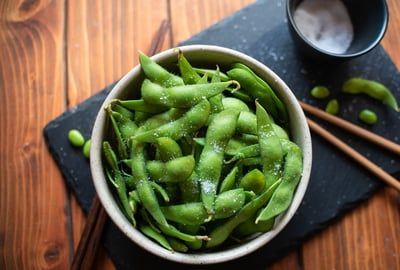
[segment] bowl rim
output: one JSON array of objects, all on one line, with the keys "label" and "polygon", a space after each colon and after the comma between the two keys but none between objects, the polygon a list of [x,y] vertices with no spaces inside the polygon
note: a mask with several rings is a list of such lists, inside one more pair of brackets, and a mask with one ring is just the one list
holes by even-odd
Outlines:
[{"label": "bowl rim", "polygon": [[[311,137],[309,129],[304,113],[299,104],[295,96],[282,79],[266,66],[257,60],[243,53],[230,49],[218,46],[210,45],[188,45],[177,47],[184,52],[193,52],[197,51],[223,54],[239,60],[252,68],[263,72],[273,79],[276,84],[280,86],[279,95],[284,95],[287,100],[290,104],[298,121],[299,130],[299,134],[302,134],[301,140],[303,144],[303,172],[290,206],[278,219],[275,223],[273,230],[262,234],[247,242],[229,249],[215,252],[188,254],[168,251],[149,239],[138,230],[132,226],[122,213],[113,197],[104,174],[102,163],[101,146],[103,138],[104,126],[106,119],[106,114],[103,108],[107,104],[126,88],[126,87],[141,71],[139,64],[132,69],[113,87],[112,91],[108,94],[97,115],[92,132],[92,145],[90,155],[90,164],[93,182],[95,189],[102,204],[110,218],[125,235],[132,241],[142,248],[157,256],[176,262],[197,265],[218,263],[235,259],[246,255],[254,251],[264,245],[271,240],[286,226],[293,216],[300,205],[308,185],[311,170],[312,154]],[[151,58],[157,62],[168,59],[178,54],[176,48],[172,48],[155,55]]]},{"label": "bowl rim", "polygon": [[380,0],[383,4],[384,10],[383,23],[380,30],[379,35],[377,35],[373,42],[370,43],[369,46],[364,49],[354,53],[344,53],[342,54],[329,52],[318,47],[311,43],[301,32],[294,21],[293,14],[290,8],[291,4],[294,0],[286,0],[286,14],[290,24],[296,33],[301,39],[304,42],[310,47],[320,53],[324,55],[341,59],[348,59],[357,57],[363,55],[367,53],[376,47],[381,41],[385,35],[388,27],[389,18],[388,5],[386,0]]}]

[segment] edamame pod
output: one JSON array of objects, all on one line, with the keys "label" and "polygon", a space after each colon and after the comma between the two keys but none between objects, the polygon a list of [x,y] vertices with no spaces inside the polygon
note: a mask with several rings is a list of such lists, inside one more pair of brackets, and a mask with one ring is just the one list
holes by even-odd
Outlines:
[{"label": "edamame pod", "polygon": [[[198,74],[202,75],[206,74],[210,74],[210,75],[214,76],[214,74],[218,71],[211,69],[197,68],[193,68]],[[228,81],[230,80],[228,76],[224,73],[223,72],[219,72],[219,76],[220,76],[222,82]]]},{"label": "edamame pod", "polygon": [[150,238],[154,240],[162,246],[168,250],[172,251],[173,249],[166,238],[160,233],[156,232],[154,229],[147,225],[143,225],[139,228],[141,232]]},{"label": "edamame pod", "polygon": [[266,186],[269,187],[270,186],[279,179],[281,173],[281,169],[283,161],[283,153],[281,143],[279,138],[276,134],[274,130],[270,119],[265,109],[256,101],[257,130],[258,135],[259,139],[260,153],[263,169],[264,174],[266,179]]},{"label": "edamame pod", "polygon": [[169,109],[167,108],[169,107],[161,106],[163,105],[156,106],[152,104],[147,104],[144,100],[140,99],[141,100],[116,100],[117,103],[130,110],[138,111],[142,112],[155,114],[163,112]]},{"label": "edamame pod", "polygon": [[178,57],[178,66],[183,80],[185,84],[196,84],[200,79],[201,78],[199,74],[195,71],[182,52],[182,51],[179,50]]},{"label": "edamame pod", "polygon": [[238,167],[236,166],[235,166],[224,179],[221,184],[220,186],[219,193],[223,193],[224,192],[232,189],[235,185],[236,179],[236,175],[238,171]]},{"label": "edamame pod", "polygon": [[210,234],[210,240],[206,244],[206,248],[211,248],[219,245],[223,243],[229,236],[236,227],[250,218],[262,207],[266,204],[273,194],[278,186],[282,182],[279,180],[271,186],[260,195],[245,205],[233,216],[229,218],[226,222],[212,230]]},{"label": "edamame pod", "polygon": [[147,170],[150,176],[154,181],[168,183],[176,183],[184,181],[190,177],[194,169],[195,165],[195,161],[192,155],[181,157],[169,161],[164,163],[160,161],[148,161],[146,165]]},{"label": "edamame pod", "polygon": [[240,187],[247,191],[252,191],[256,194],[260,194],[264,189],[266,184],[265,178],[263,173],[257,169],[253,169],[253,170],[247,173],[239,182],[239,187]]},{"label": "edamame pod", "polygon": [[292,200],[294,192],[301,177],[302,171],[302,153],[300,148],[295,144],[289,141],[284,141],[282,145],[285,155],[285,162],[284,169],[282,177],[282,181],[273,195],[271,199],[265,208],[261,212],[257,218],[256,223],[259,221],[265,221],[275,217],[284,211],[288,208]]},{"label": "edamame pod", "polygon": [[353,78],[346,81],[343,85],[342,91],[346,93],[353,94],[365,94],[369,96],[386,104],[395,110],[399,111],[398,103],[397,103],[396,99],[392,93],[387,87],[380,83],[376,81],[359,78]]},{"label": "edamame pod", "polygon": [[182,79],[182,78],[171,73],[170,73],[147,56],[141,52],[139,52],[139,60],[142,68],[146,76],[151,80],[165,87],[169,87],[183,85],[184,83]]},{"label": "edamame pod", "polygon": [[163,125],[155,129],[151,130],[136,135],[132,138],[141,142],[154,142],[157,138],[162,137],[169,137],[174,140],[178,140],[184,136],[198,130],[203,126],[204,126],[208,118],[210,111],[210,105],[207,100],[203,100],[188,111],[180,118],[176,120]]},{"label": "edamame pod", "polygon": [[250,112],[250,110],[246,103],[239,99],[231,97],[226,97],[222,99],[223,108],[226,110],[228,109],[242,111]]},{"label": "edamame pod", "polygon": [[188,108],[193,106],[198,103],[203,99],[212,97],[223,92],[226,88],[232,84],[238,85],[236,81],[220,82],[205,84],[201,84],[178,86],[173,87],[169,88],[164,88],[157,84],[153,83],[149,80],[145,79],[142,84],[141,91],[143,100],[150,104],[160,105],[169,107],[180,108]]},{"label": "edamame pod", "polygon": [[163,214],[162,213],[157,199],[147,175],[146,168],[144,153],[144,148],[143,144],[135,140],[131,140],[131,149],[135,149],[135,151],[131,151],[131,162],[132,176],[134,177],[136,184],[136,189],[138,193],[140,200],[142,204],[150,214],[160,225],[169,226]]},{"label": "edamame pod", "polygon": [[214,213],[214,201],[221,172],[225,148],[228,142],[235,132],[237,119],[239,114],[239,112],[229,110],[225,110],[215,115],[207,130],[206,137],[206,141],[197,166],[196,169],[197,178],[200,184],[202,201],[209,215]]},{"label": "edamame pod", "polygon": [[[202,224],[211,220],[207,212],[202,203],[198,202],[189,203],[178,205],[167,206],[161,208],[165,216],[168,220],[182,224],[189,225],[198,225]],[[224,192],[217,196],[215,202],[215,214],[212,219],[222,219],[231,216],[241,209],[245,202],[245,195],[244,190],[240,188]]]}]

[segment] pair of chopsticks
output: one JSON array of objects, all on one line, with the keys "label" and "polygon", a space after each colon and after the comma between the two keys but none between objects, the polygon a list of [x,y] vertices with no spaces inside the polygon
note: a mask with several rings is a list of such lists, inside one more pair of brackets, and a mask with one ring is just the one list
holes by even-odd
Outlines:
[{"label": "pair of chopsticks", "polygon": [[[105,223],[107,219],[107,215],[99,200],[97,193],[92,201],[92,205],[88,214],[86,224],[77,249],[72,262],[71,269],[73,270],[88,269],[92,269],[95,258],[97,253]],[[161,50],[165,37],[169,29],[169,23],[167,20],[163,20],[158,30],[151,43],[148,55],[153,55]]]},{"label": "pair of chopsticks", "polygon": [[[344,142],[322,127],[312,120],[307,118],[308,125],[312,131],[319,135],[332,144],[366,169],[376,176],[381,180],[398,191],[400,191],[400,182],[371,161]],[[300,104],[304,111],[328,122],[359,137],[377,145],[398,155],[400,155],[400,145],[367,130],[353,124],[345,120],[327,113],[306,103],[299,101]]]}]

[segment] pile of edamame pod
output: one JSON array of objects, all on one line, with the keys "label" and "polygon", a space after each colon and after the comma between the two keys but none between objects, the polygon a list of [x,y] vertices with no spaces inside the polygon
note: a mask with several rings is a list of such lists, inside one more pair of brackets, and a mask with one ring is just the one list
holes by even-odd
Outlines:
[{"label": "pile of edamame pod", "polygon": [[276,217],[288,208],[302,174],[302,150],[290,140],[287,131],[289,121],[286,107],[269,85],[244,64],[236,63],[224,74],[217,65],[215,69],[194,68],[180,51],[177,60],[180,76],[174,74],[141,53],[140,62],[145,78],[141,85],[141,98],[136,100],[113,100],[105,108],[109,118],[110,138],[103,142],[105,173],[114,189],[120,207],[128,220],[144,234],[168,250],[182,252],[216,248],[245,238],[254,234],[271,230]]}]

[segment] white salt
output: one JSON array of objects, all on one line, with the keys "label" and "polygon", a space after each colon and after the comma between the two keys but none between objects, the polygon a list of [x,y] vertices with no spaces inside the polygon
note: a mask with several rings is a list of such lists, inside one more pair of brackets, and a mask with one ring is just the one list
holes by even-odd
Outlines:
[{"label": "white salt", "polygon": [[353,26],[348,12],[344,4],[339,0],[304,0],[299,4],[294,13],[294,20],[297,27],[302,34],[315,46],[323,50],[333,53],[340,54],[346,52],[350,46],[353,39]]}]

